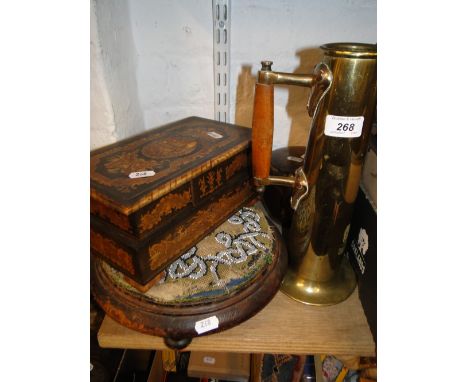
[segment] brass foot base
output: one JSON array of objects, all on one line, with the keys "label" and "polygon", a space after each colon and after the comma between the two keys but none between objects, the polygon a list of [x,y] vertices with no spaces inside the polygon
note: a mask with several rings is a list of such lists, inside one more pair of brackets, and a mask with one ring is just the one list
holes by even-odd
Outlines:
[{"label": "brass foot base", "polygon": [[356,277],[347,258],[344,258],[340,268],[332,279],[325,282],[320,282],[300,277],[289,268],[282,282],[280,289],[283,293],[295,300],[310,305],[317,305],[322,306],[333,305],[341,302],[348,298],[354,290],[356,286]]}]

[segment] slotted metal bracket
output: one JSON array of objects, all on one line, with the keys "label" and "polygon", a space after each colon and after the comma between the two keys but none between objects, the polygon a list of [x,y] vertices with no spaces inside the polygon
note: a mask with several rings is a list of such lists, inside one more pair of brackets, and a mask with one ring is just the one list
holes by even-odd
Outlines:
[{"label": "slotted metal bracket", "polygon": [[223,122],[229,122],[230,118],[230,31],[231,11],[230,0],[212,0],[213,16],[213,56],[214,78],[214,119]]}]

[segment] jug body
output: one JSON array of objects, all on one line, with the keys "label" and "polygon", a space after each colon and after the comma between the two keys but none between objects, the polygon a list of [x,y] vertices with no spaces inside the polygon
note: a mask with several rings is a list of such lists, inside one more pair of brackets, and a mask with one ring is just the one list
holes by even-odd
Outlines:
[{"label": "jug body", "polygon": [[363,162],[366,151],[371,128],[376,99],[377,54],[375,45],[339,43],[323,45],[324,57],[322,62],[330,68],[333,79],[328,91],[318,106],[314,116],[304,159],[303,169],[308,185],[308,193],[299,203],[294,212],[290,229],[285,233],[289,257],[289,269],[282,285],[282,291],[291,297],[308,304],[328,305],[343,301],[353,291],[356,283],[354,275],[347,260],[343,258],[354,203],[359,187]]}]

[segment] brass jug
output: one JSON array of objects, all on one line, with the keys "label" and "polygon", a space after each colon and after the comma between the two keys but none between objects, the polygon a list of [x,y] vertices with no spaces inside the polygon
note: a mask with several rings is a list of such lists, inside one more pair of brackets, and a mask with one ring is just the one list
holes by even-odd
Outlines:
[{"label": "brass jug", "polygon": [[[321,46],[324,56],[311,75],[274,72],[270,61],[263,61],[255,88],[254,107],[252,129],[252,159],[254,182],[259,192],[263,192],[266,185],[280,185],[292,187],[291,206],[294,211],[290,229],[284,233],[289,254],[289,268],[280,288],[284,293],[303,303],[317,305],[331,305],[345,300],[356,287],[356,279],[347,258],[343,255],[345,248],[353,206],[359,187],[361,171],[369,137],[376,101],[377,45],[357,43],[333,43]],[[303,164],[292,177],[270,176],[270,168],[273,130],[274,84],[285,84],[311,87],[307,109],[312,120]]]}]

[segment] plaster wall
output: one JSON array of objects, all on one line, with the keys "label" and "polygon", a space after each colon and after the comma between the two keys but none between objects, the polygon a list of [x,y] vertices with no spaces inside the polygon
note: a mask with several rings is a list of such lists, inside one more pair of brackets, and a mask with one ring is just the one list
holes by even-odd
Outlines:
[{"label": "plaster wall", "polygon": [[91,3],[90,38],[90,101],[91,149],[94,149],[116,141],[115,125],[112,105],[105,78],[105,67],[103,62],[101,53],[102,49],[100,42],[97,28],[98,28],[96,16],[95,3],[93,0]]},{"label": "plaster wall", "polygon": [[213,118],[214,109],[213,98],[214,87],[213,83],[212,44],[212,2],[204,0],[181,0],[177,1],[163,0],[158,1],[140,0],[130,2],[135,44],[138,60],[137,74],[139,93],[146,129],[150,128],[192,115],[209,118]]},{"label": "plaster wall", "polygon": [[[105,82],[106,93],[111,101],[114,127],[109,124],[105,125],[95,125],[91,137],[93,143],[95,134],[100,138],[100,143],[110,143],[114,140],[120,140],[144,131],[144,125],[137,86],[136,74],[137,68],[135,49],[129,11],[128,0],[92,0],[92,9],[94,9],[97,22],[97,50],[95,58],[102,63],[103,68],[101,81]],[[110,113],[110,109],[106,108],[106,112]],[[109,132],[106,138],[104,132]]]}]

